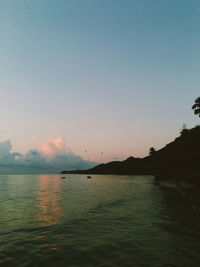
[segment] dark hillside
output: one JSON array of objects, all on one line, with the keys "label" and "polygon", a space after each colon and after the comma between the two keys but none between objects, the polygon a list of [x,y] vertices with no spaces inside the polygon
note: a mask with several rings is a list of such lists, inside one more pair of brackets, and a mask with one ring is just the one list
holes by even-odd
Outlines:
[{"label": "dark hillside", "polygon": [[198,179],[200,175],[200,126],[196,126],[195,128],[189,129],[184,129],[179,137],[158,151],[152,156],[152,160],[154,163],[154,173],[158,179],[167,179],[186,180],[190,181]]},{"label": "dark hillside", "polygon": [[116,161],[110,162],[106,164],[101,164],[93,168],[88,170],[74,171],[64,171],[61,173],[69,173],[98,174],[153,174],[152,170],[152,166],[151,166],[149,157],[143,159],[130,157],[129,158],[123,161]]},{"label": "dark hillside", "polygon": [[101,164],[91,169],[87,170],[64,171],[61,173],[103,174],[154,174],[156,178],[161,180],[165,179],[184,180],[192,182],[197,180],[200,176],[200,126],[196,126],[195,128],[189,129],[183,129],[180,136],[172,142],[168,144],[163,148],[155,152],[150,156],[143,158],[138,158],[130,157],[123,161],[116,161],[110,162],[106,164]]}]

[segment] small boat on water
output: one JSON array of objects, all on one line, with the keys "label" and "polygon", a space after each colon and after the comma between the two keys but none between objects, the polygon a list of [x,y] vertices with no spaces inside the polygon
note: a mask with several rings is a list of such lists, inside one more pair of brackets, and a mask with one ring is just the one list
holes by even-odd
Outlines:
[{"label": "small boat on water", "polygon": [[61,176],[61,179],[65,179],[67,178],[63,176],[62,178]]},{"label": "small boat on water", "polygon": [[87,176],[88,180],[89,179],[93,178],[91,176]]}]

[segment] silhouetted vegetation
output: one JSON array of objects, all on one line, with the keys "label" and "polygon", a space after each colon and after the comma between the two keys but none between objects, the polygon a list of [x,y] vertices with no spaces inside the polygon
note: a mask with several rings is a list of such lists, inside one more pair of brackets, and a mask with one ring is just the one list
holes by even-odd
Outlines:
[{"label": "silhouetted vegetation", "polygon": [[157,150],[153,147],[152,146],[149,150],[149,156],[155,155],[154,154],[156,151]]},{"label": "silhouetted vegetation", "polygon": [[192,107],[193,111],[194,109],[194,114],[197,115],[199,115],[200,118],[200,97],[198,97],[195,101],[195,103]]}]

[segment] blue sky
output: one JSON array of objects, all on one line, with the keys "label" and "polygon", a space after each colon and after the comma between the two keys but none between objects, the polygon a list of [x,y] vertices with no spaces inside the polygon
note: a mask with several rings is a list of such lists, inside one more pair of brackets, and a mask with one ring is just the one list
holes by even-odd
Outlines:
[{"label": "blue sky", "polygon": [[0,2],[0,30],[1,34],[0,51],[0,114],[1,122],[0,129],[1,141],[11,139],[13,145],[12,150],[24,153],[31,148],[40,149],[40,144],[51,138],[64,137],[67,146],[76,154],[87,160],[105,162],[115,158],[124,159],[129,156],[144,156],[148,154],[149,147],[154,146],[158,149],[172,140],[178,135],[183,123],[191,127],[199,123],[199,118],[193,115],[191,107],[196,97],[200,95],[199,85],[200,53],[200,2],[196,0],[130,0],[81,0],[58,1],[44,0],[20,0],[16,1],[5,0]]}]

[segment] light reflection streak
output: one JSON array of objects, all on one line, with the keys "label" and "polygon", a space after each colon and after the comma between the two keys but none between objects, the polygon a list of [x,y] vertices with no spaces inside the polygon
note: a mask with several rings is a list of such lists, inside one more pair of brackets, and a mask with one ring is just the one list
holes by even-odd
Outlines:
[{"label": "light reflection streak", "polygon": [[40,211],[39,216],[39,220],[43,222],[47,225],[49,226],[50,225],[57,224],[63,215],[63,213],[61,209],[59,201],[61,200],[60,189],[61,184],[61,180],[57,177],[52,176],[48,175],[40,175],[39,178],[39,184],[40,190],[38,194],[39,205]]}]

